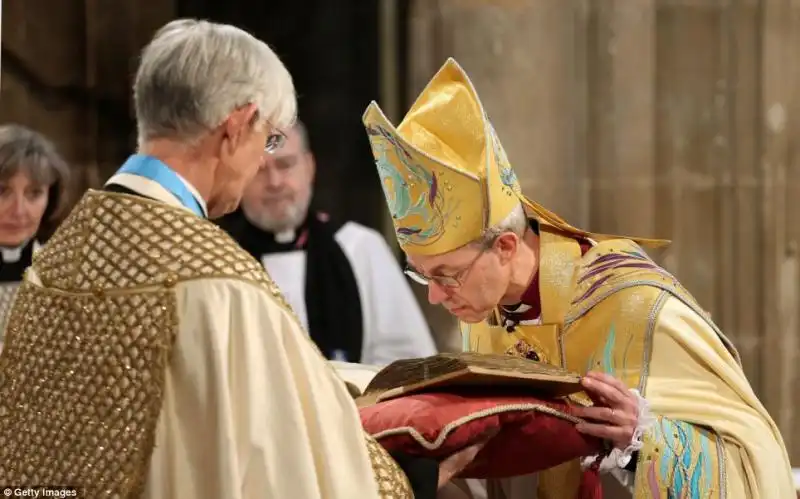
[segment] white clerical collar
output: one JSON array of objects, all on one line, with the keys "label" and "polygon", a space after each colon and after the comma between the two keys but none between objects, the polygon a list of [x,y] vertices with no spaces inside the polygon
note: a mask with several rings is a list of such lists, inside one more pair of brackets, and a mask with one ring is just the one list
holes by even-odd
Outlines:
[{"label": "white clerical collar", "polygon": [[27,243],[27,242],[20,246],[12,248],[4,247],[0,247],[0,253],[2,256],[2,261],[5,263],[14,263],[18,262],[21,258],[23,250]]},{"label": "white clerical collar", "polygon": [[257,221],[249,216],[246,209],[241,210],[246,221],[256,229],[263,232],[272,234],[276,242],[282,244],[288,244],[294,242],[297,237],[297,228],[290,228],[275,232],[275,231],[263,228]]},{"label": "white clerical collar", "polygon": [[274,234],[275,241],[282,244],[286,244],[290,243],[294,241],[296,237],[296,233],[295,229],[288,229]]},{"label": "white clerical collar", "polygon": [[[179,206],[188,209],[181,204],[180,200],[157,182],[141,176],[127,173],[118,173],[113,176],[106,182],[106,186],[113,184],[121,185],[143,195],[163,202],[170,205]],[[208,216],[207,206],[205,201],[194,186],[176,172],[178,177],[196,199],[204,215]]]},{"label": "white clerical collar", "polygon": [[[29,240],[16,247],[11,248],[7,247],[0,247],[0,255],[2,255],[2,262],[7,263],[14,263],[19,262],[22,257],[23,252],[30,242]],[[34,239],[32,249],[33,253],[37,252],[40,246],[40,244]]]}]

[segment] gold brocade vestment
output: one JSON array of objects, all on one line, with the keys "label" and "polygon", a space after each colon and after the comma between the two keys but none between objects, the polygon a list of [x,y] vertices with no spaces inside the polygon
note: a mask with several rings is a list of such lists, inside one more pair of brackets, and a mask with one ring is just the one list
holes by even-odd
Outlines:
[{"label": "gold brocade vestment", "polygon": [[[630,388],[640,388],[658,422],[644,434],[632,492],[635,498],[682,498],[779,499],[795,496],[787,453],[777,427],[751,389],[734,349],[706,314],[672,276],[652,262],[638,245],[659,246],[668,242],[587,232],[574,226],[525,195],[496,132],[470,78],[456,60],[448,59],[427,84],[396,127],[373,101],[362,115],[398,242],[408,256],[444,255],[484,238],[487,230],[505,226],[525,209],[541,228],[539,269],[542,325],[519,325],[509,334],[500,320],[463,327],[466,350],[537,357],[573,371],[602,370],[622,379]],[[580,471],[576,464],[569,463],[538,476],[539,499],[574,499]],[[534,486],[517,481],[509,487],[514,499],[531,499]],[[599,242],[582,256],[575,236]],[[613,470],[619,481],[629,483],[627,471]]]},{"label": "gold brocade vestment", "polygon": [[[36,254],[10,313],[5,348],[0,357],[0,484],[24,486],[50,484],[76,486],[84,498],[135,498],[143,494],[164,394],[165,373],[169,365],[180,318],[176,308],[175,286],[189,280],[215,278],[239,279],[264,288],[280,306],[288,308],[282,296],[261,265],[214,224],[178,207],[132,195],[89,191],[43,249]],[[406,477],[385,451],[373,439],[365,439],[381,497],[403,499],[413,497]]]},{"label": "gold brocade vestment", "polygon": [[[465,350],[531,356],[576,372],[603,371],[620,379],[629,387],[638,389],[648,400],[657,418],[656,426],[644,434],[644,446],[639,455],[632,492],[635,499],[656,499],[677,497],[722,498],[782,497],[788,489],[788,460],[780,433],[747,384],[735,349],[692,298],[673,277],[650,260],[637,244],[625,239],[600,241],[582,257],[578,241],[542,226],[540,242],[540,297],[542,308],[541,325],[517,325],[510,333],[496,321],[462,326]],[[539,475],[539,499],[575,498],[580,463],[568,463]]]}]

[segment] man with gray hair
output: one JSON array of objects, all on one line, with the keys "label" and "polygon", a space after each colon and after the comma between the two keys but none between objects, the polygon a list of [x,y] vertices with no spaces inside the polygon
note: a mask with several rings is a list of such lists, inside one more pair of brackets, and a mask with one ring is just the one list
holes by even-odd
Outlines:
[{"label": "man with gray hair", "polygon": [[376,442],[364,436],[356,409],[344,384],[304,334],[294,314],[260,264],[208,219],[234,210],[263,155],[275,152],[295,118],[296,100],[292,78],[270,47],[234,26],[180,19],[164,26],[144,50],[133,87],[140,148],[108,182],[102,191],[89,191],[38,254],[26,274],[9,317],[6,347],[0,358],[0,485],[19,487],[53,484],[75,486],[80,497],[175,499],[205,497],[339,499],[413,496],[407,476]]}]

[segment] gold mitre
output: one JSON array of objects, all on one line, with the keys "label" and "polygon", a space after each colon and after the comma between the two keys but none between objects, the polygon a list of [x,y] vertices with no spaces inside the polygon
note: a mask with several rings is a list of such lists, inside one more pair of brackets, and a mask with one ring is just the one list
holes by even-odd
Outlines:
[{"label": "gold mitre", "polygon": [[[457,249],[479,238],[485,229],[500,224],[521,202],[540,223],[570,233],[600,239],[616,237],[590,233],[573,227],[558,216],[523,195],[518,181],[492,125],[468,76],[453,58],[449,58],[428,84],[399,125],[395,129],[375,101],[369,105],[363,118],[399,244],[406,254],[437,255]],[[635,239],[641,242],[657,245],[666,241]]]}]

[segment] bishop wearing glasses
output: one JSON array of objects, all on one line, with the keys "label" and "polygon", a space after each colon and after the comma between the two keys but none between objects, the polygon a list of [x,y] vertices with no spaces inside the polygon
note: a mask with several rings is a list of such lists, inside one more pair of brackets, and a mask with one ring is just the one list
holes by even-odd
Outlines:
[{"label": "bishop wearing glasses", "polygon": [[602,461],[593,456],[539,474],[489,486],[507,498],[574,498],[582,466],[595,462],[625,493],[606,497],[661,498],[789,498],[795,495],[787,453],[779,429],[754,393],[742,369],[736,349],[681,284],[649,257],[642,247],[661,245],[662,241],[599,234],[577,229],[523,194],[511,164],[467,74],[452,58],[441,67],[398,126],[393,126],[374,102],[363,117],[400,245],[408,258],[410,275],[428,287],[429,302],[444,306],[462,322],[463,350],[525,357],[587,374],[583,380],[584,390],[597,404],[576,411],[584,420],[578,430],[605,439],[612,453]]}]

